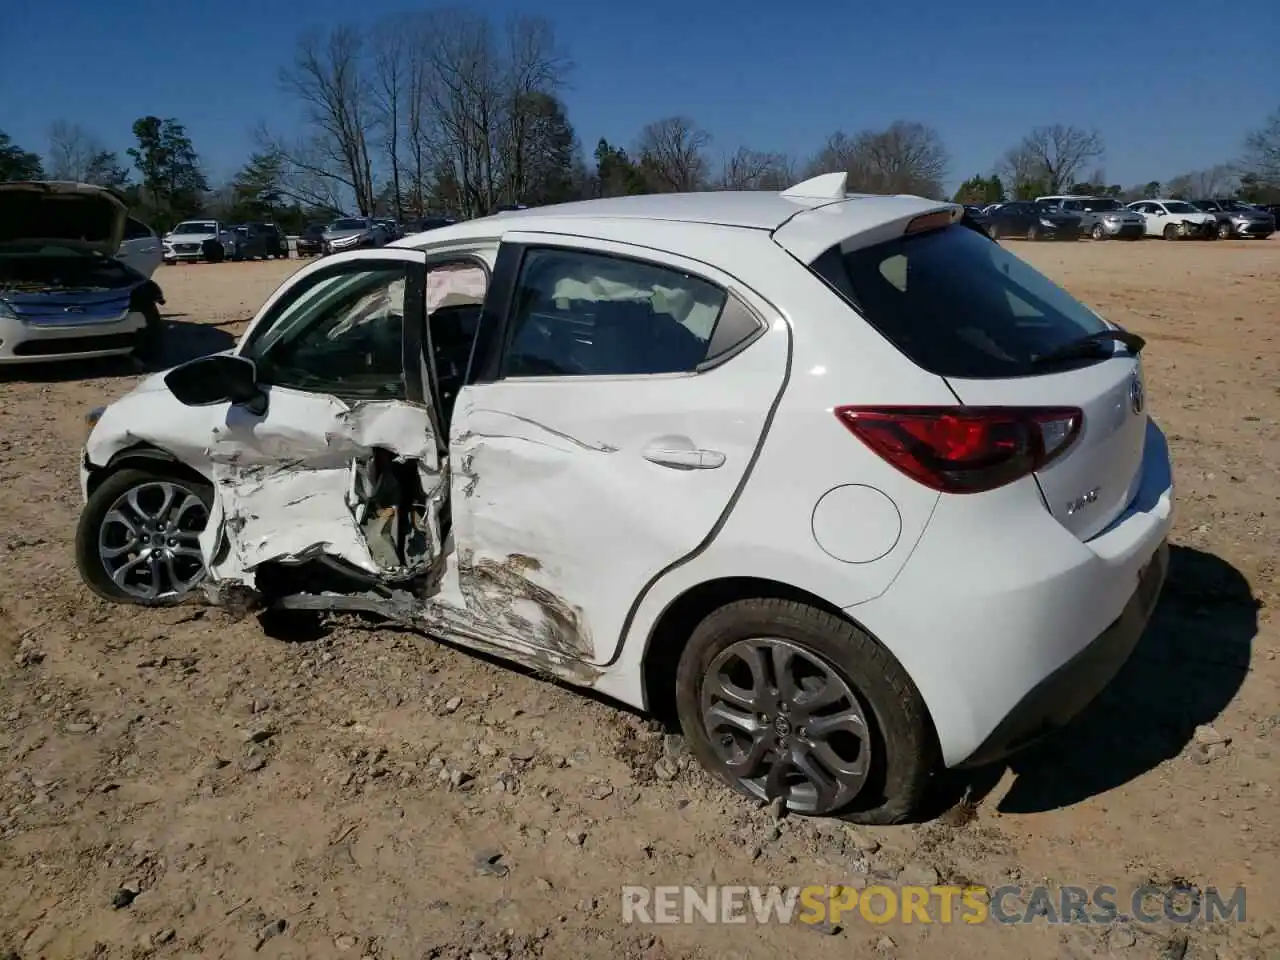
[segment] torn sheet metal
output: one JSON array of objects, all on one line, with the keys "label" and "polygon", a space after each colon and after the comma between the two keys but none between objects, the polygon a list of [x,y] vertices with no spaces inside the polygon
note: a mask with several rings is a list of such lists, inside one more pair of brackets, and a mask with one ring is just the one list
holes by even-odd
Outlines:
[{"label": "torn sheet metal", "polygon": [[[201,543],[213,579],[253,583],[252,571],[267,561],[296,562],[322,555],[336,558],[373,575],[388,572],[371,551],[361,513],[360,465],[380,449],[416,466],[427,498],[438,496],[443,480],[427,409],[398,401],[372,401],[348,404],[333,397],[272,388],[268,415],[260,418],[239,407],[228,408],[225,422],[215,427],[208,454],[218,500]],[[438,522],[432,546],[438,554]]]}]

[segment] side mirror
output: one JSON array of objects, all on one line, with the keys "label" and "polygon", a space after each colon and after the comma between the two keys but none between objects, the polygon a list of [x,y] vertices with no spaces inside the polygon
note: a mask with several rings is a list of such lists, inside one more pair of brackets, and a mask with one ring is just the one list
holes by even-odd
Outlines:
[{"label": "side mirror", "polygon": [[166,386],[181,403],[188,406],[207,406],[227,402],[242,406],[255,415],[261,416],[267,411],[267,393],[258,385],[256,366],[253,361],[235,355],[216,354],[189,361],[168,372],[164,379]]}]

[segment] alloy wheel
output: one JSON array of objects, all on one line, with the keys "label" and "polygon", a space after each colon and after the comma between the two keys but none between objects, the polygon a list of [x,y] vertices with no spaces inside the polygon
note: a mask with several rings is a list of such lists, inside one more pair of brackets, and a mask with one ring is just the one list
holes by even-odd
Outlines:
[{"label": "alloy wheel", "polygon": [[178,598],[187,593],[204,578],[205,570],[198,538],[209,520],[208,508],[196,493],[181,483],[166,479],[139,484],[122,494],[105,513],[98,533],[98,555],[107,574],[121,591],[138,599],[152,601]]},{"label": "alloy wheel", "polygon": [[765,637],[736,641],[721,652],[710,664],[701,686],[700,709],[704,732],[723,771],[745,791],[764,800],[783,797],[791,811],[822,816],[848,805],[865,786],[871,767],[871,735],[863,705],[848,682],[823,657],[786,639]]}]

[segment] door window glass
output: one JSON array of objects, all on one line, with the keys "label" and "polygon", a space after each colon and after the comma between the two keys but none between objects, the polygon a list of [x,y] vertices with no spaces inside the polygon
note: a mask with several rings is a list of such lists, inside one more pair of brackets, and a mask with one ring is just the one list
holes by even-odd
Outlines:
[{"label": "door window glass", "polygon": [[708,346],[726,300],[726,291],[707,281],[668,267],[629,259],[577,251],[535,248],[525,255],[515,297],[504,375],[511,377],[660,374],[693,371],[707,356]]},{"label": "door window glass", "polygon": [[264,330],[245,347],[244,355],[256,361],[262,383],[356,398],[403,399],[406,395],[403,358],[405,292],[409,263],[397,263],[363,267],[321,277],[302,286],[264,325]]}]

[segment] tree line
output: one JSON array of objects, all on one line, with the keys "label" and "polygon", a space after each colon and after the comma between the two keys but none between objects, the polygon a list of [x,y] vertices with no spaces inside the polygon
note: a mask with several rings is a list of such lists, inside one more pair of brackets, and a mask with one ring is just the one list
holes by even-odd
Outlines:
[{"label": "tree line", "polygon": [[[45,177],[97,183],[119,190],[141,215],[161,228],[198,213],[233,220],[274,219],[288,230],[341,213],[402,218],[428,215],[479,216],[509,204],[538,205],[603,196],[700,190],[777,190],[820,172],[847,171],[851,190],[942,197],[952,161],[939,133],[927,124],[902,119],[882,129],[835,132],[809,157],[716,143],[710,132],[686,115],[669,116],[649,123],[626,146],[600,138],[588,155],[561,98],[575,67],[547,18],[517,15],[500,23],[481,13],[456,8],[393,15],[368,27],[345,25],[304,33],[278,79],[300,111],[294,134],[261,126],[252,131],[254,150],[230,181],[212,188],[184,123],[175,118],[141,117],[132,125],[132,144],[121,158],[93,132],[67,120],[52,123],[43,155],[15,144],[0,131],[0,180]],[[998,157],[989,173],[965,179],[952,199],[972,204],[1071,191],[1123,197],[1236,195],[1259,202],[1280,202],[1280,112],[1278,108],[1242,143],[1239,157],[1205,170],[1127,187],[1107,182],[1104,142],[1097,131],[1060,123],[1037,127]]]}]

